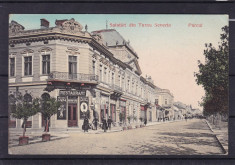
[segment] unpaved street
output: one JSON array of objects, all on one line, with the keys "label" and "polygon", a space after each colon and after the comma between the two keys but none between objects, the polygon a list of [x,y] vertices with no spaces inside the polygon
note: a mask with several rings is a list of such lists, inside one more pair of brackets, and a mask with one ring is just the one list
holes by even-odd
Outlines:
[{"label": "unpaved street", "polygon": [[68,138],[47,142],[36,143],[24,146],[17,146],[9,149],[12,154],[110,154],[147,155],[190,155],[194,154],[198,155],[205,154],[223,154],[218,142],[204,120],[196,119],[180,121],[149,126],[142,128],[135,129],[118,132],[95,134],[76,132],[70,132]]}]

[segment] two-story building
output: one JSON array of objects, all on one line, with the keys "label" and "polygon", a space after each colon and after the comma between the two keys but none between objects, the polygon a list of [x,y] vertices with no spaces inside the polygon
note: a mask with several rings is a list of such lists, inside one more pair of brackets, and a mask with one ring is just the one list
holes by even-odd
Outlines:
[{"label": "two-story building", "polygon": [[158,121],[163,119],[164,121],[167,117],[168,120],[172,120],[174,117],[174,112],[173,107],[174,97],[172,93],[168,89],[164,89],[156,88],[156,103],[158,106],[157,105],[156,117]]},{"label": "two-story building", "polygon": [[[56,98],[62,103],[56,115],[52,116],[50,128],[59,129],[66,129],[70,127],[81,127],[85,115],[90,116],[90,123],[96,116],[101,122],[101,119],[110,116],[114,122],[120,122],[119,115],[121,113],[125,114],[125,121],[128,116],[132,117],[133,122],[138,122],[140,117],[146,118],[150,121],[155,120],[152,113],[156,114],[155,107],[156,87],[151,79],[142,77],[140,67],[138,63],[138,56],[128,42],[114,29],[109,29],[91,32],[90,34],[86,25],[84,30],[82,25],[73,19],[67,20],[55,20],[55,27],[49,27],[50,23],[46,19],[41,19],[41,28],[31,30],[27,30],[21,25],[14,21],[9,24],[9,96],[14,102],[14,97],[20,92],[28,101],[32,101],[32,98],[48,96]],[[27,127],[36,129],[44,126],[44,120],[42,115],[39,113],[28,120]],[[11,127],[21,128],[22,121],[11,118]]]}]

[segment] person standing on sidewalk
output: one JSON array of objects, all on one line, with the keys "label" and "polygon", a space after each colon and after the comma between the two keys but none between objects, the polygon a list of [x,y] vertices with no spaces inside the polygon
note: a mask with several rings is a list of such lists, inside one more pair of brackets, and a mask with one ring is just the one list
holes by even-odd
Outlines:
[{"label": "person standing on sidewalk", "polygon": [[83,124],[84,132],[88,132],[89,122],[87,116],[85,116]]},{"label": "person standing on sidewalk", "polygon": [[109,115],[108,122],[108,126],[109,130],[111,130],[111,126],[112,120],[110,116]]},{"label": "person standing on sidewalk", "polygon": [[93,119],[93,123],[95,127],[95,130],[97,130],[98,123],[98,119],[96,117]]},{"label": "person standing on sidewalk", "polygon": [[145,119],[144,123],[145,127],[147,123],[147,119]]},{"label": "person standing on sidewalk", "polygon": [[103,126],[104,132],[106,132],[107,126],[107,122],[105,118],[103,120]]}]

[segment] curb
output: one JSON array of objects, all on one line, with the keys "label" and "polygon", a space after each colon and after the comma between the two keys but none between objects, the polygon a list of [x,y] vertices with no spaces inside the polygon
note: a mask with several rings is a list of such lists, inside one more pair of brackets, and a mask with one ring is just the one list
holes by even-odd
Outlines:
[{"label": "curb", "polygon": [[[59,136],[55,137],[51,138],[52,139],[47,142],[54,141],[62,139],[68,138],[68,136]],[[38,140],[33,140],[29,141],[29,144],[28,145],[39,143],[46,143],[44,142],[40,139],[36,139]],[[17,144],[13,144],[8,146],[10,148],[15,147],[19,147],[19,145]]]},{"label": "curb", "polygon": [[[227,153],[223,146],[215,134],[213,134],[220,147],[222,150],[223,154],[226,154]],[[211,126],[205,118],[205,121],[211,131],[214,133],[214,132]]]}]

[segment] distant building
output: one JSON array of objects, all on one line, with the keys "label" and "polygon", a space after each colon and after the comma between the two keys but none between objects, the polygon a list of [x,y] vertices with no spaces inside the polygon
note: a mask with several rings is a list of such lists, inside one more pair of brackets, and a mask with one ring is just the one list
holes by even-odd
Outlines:
[{"label": "distant building", "polygon": [[172,93],[168,89],[164,89],[156,88],[156,104],[158,105],[156,114],[156,118],[159,120],[164,119],[165,121],[166,117],[168,120],[172,120],[174,116],[174,112],[173,107],[174,97]]}]

